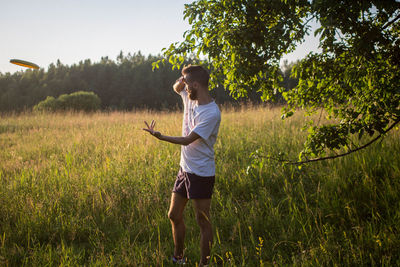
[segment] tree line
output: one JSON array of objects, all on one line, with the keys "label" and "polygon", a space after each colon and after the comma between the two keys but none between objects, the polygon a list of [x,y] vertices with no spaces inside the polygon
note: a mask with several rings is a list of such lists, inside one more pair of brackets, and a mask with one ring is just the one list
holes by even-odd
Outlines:
[{"label": "tree line", "polygon": [[[171,63],[165,63],[157,69],[152,70],[152,63],[161,59],[162,56],[144,55],[140,52],[124,55],[122,50],[115,60],[103,56],[99,62],[93,62],[89,59],[84,60],[70,66],[62,64],[59,59],[55,64],[50,64],[46,72],[46,69],[20,71],[12,74],[8,73],[0,73],[0,112],[17,112],[25,110],[30,110],[41,101],[45,100],[48,96],[57,98],[61,95],[81,91],[93,92],[101,99],[101,110],[129,110],[146,108],[155,109],[175,109],[181,105],[180,98],[172,91],[172,85],[180,75],[180,70],[172,68]],[[218,103],[237,103],[241,101],[233,98],[222,85],[213,89],[212,93]],[[247,96],[246,101],[260,102],[260,97],[257,92],[253,92]],[[292,65],[286,63],[283,73],[286,78],[283,82],[289,83],[288,70]],[[186,64],[195,64],[197,60],[191,59],[186,59]]]}]

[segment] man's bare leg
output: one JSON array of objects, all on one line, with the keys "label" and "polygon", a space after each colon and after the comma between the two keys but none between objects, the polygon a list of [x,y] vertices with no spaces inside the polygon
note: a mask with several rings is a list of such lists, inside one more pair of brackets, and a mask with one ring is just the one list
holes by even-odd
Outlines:
[{"label": "man's bare leg", "polygon": [[210,211],[211,199],[193,199],[194,208],[195,208],[196,219],[198,224],[200,228],[201,236],[200,244],[201,252],[201,259],[200,266],[208,264],[210,258],[210,254],[213,238],[212,227],[210,217]]},{"label": "man's bare leg", "polygon": [[186,205],[188,201],[188,199],[176,193],[172,193],[170,207],[169,211],[168,216],[171,222],[172,228],[172,232],[174,243],[175,248],[174,249],[174,256],[179,258],[183,256],[184,245],[185,233],[185,226],[183,216],[183,212]]}]

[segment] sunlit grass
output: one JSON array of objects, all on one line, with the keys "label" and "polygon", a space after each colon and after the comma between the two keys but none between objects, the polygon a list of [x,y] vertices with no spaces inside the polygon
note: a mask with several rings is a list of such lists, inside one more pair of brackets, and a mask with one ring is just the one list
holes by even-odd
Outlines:
[{"label": "sunlit grass", "polygon": [[[29,114],[0,117],[0,265],[93,265],[168,266],[173,247],[167,214],[171,190],[179,164],[180,146],[160,142],[142,131],[144,120],[156,120],[158,130],[167,135],[180,135],[182,112],[168,113],[141,112],[131,113],[113,113],[88,114]],[[287,121],[280,120],[280,110],[254,107],[235,111],[223,110],[219,137],[216,144],[217,181],[212,206],[212,218],[215,235],[212,259],[226,266],[252,266],[277,264],[310,265],[344,265],[399,264],[400,186],[400,135],[398,130],[393,131],[384,140],[362,151],[340,159],[322,162],[297,168],[265,159],[253,161],[249,154],[259,149],[272,154],[282,153],[295,160],[307,135],[300,130],[304,118],[300,112]],[[185,215],[187,230],[185,254],[193,266],[199,258],[199,232],[190,205]]]}]

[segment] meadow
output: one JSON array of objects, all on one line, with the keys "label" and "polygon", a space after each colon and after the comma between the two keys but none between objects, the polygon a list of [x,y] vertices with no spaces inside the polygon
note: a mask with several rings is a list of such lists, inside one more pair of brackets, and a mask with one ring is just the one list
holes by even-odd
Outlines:
[{"label": "meadow", "polygon": [[[85,114],[81,113],[2,115],[0,119],[0,266],[169,266],[173,248],[170,224],[167,215],[172,186],[179,167],[180,147],[157,140],[143,131],[143,120],[156,120],[158,130],[167,135],[181,135],[181,112],[162,112],[138,111]],[[299,266],[400,265],[400,130],[394,129],[384,139],[363,150],[343,158],[299,166],[285,165],[267,158],[250,156],[257,150],[274,155],[282,152],[286,158],[296,159],[307,133],[300,130],[305,116],[301,111],[288,120],[281,120],[279,108],[250,107],[235,110],[223,109],[219,138],[216,144],[216,182],[212,205],[212,217],[214,236],[212,255],[213,266],[271,266],[294,265]],[[185,213],[187,230],[185,255],[191,267],[199,260],[199,232],[190,203]]]}]

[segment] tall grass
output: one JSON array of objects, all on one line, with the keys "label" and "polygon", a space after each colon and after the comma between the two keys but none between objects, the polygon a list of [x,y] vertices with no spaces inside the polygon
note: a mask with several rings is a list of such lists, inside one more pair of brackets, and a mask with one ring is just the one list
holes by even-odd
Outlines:
[{"label": "tall grass", "polygon": [[[180,135],[182,114],[145,112],[127,113],[91,114],[28,114],[0,117],[0,265],[11,266],[78,266],[169,266],[173,247],[170,226],[167,214],[172,186],[179,166],[180,146],[159,142],[142,131],[143,121],[156,119],[158,130],[167,135]],[[279,109],[250,108],[223,111],[220,132],[216,145],[216,183],[212,206],[212,219],[215,235],[211,261],[224,266],[316,265],[400,265],[400,259],[400,133],[396,129],[382,141],[362,151],[343,158],[311,164],[298,168],[263,159],[255,160],[249,156],[257,149],[273,154],[284,153],[286,157],[296,158],[306,134],[300,130],[304,118],[301,112],[289,120],[281,121]],[[185,215],[187,228],[185,255],[193,267],[199,258],[199,231],[190,204]]]}]

